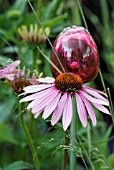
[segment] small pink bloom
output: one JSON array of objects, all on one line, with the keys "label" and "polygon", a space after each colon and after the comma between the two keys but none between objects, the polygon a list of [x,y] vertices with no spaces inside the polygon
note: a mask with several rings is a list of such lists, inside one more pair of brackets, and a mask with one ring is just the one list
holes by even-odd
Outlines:
[{"label": "small pink bloom", "polygon": [[14,89],[14,91],[18,93],[19,94],[23,92],[23,88],[30,85],[34,84],[38,84],[38,82],[36,77],[37,76],[33,74],[33,75],[31,78],[29,74],[27,75],[26,75],[24,70],[16,69],[17,65],[18,67],[20,63],[20,60],[18,60],[14,62],[1,70],[0,71],[0,78],[5,78],[10,86]]},{"label": "small pink bloom", "polygon": [[34,118],[37,118],[43,111],[42,119],[47,119],[52,114],[51,123],[54,126],[60,119],[62,116],[62,121],[63,129],[66,131],[68,127],[71,123],[73,115],[72,102],[72,97],[76,97],[77,110],[79,117],[80,120],[84,128],[85,126],[86,128],[88,121],[88,115],[92,121],[93,125],[95,126],[97,122],[96,118],[92,105],[98,109],[99,110],[107,114],[110,114],[107,108],[102,105],[109,106],[109,104],[108,100],[104,97],[106,94],[97,90],[84,86],[82,81],[80,77],[72,73],[63,73],[59,75],[58,75],[56,79],[51,78],[49,77],[45,78],[41,78],[40,77],[39,82],[43,84],[33,85],[24,88],[24,92],[27,96],[20,100],[20,102],[24,102],[31,101],[27,108],[27,109],[31,109],[33,114],[34,114]]},{"label": "small pink bloom", "polygon": [[[15,76],[18,74],[18,70],[16,70],[16,67],[19,66],[20,62],[20,60],[18,60],[12,63],[6,67],[0,70],[0,78],[7,78],[9,80],[14,80]],[[20,74],[23,75],[23,73],[24,72],[20,71]]]}]

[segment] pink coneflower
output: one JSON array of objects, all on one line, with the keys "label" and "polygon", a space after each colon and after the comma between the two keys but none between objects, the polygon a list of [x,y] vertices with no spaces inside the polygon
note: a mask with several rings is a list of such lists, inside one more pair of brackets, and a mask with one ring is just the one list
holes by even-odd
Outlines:
[{"label": "pink coneflower", "polygon": [[9,85],[12,87],[15,92],[19,94],[23,92],[24,92],[23,89],[23,88],[31,85],[35,85],[39,83],[38,82],[35,74],[34,73],[31,77],[29,74],[27,76],[24,71],[24,75],[20,76],[16,75],[15,76],[13,81],[8,81]]},{"label": "pink coneflower", "polygon": [[34,114],[34,118],[37,118],[43,111],[43,114],[42,119],[47,119],[52,113],[51,124],[55,125],[59,120],[62,116],[62,121],[63,129],[66,131],[72,120],[73,116],[72,101],[72,97],[74,97],[75,95],[77,106],[77,110],[79,117],[80,120],[84,128],[85,126],[86,128],[88,121],[88,115],[90,118],[94,126],[96,125],[96,118],[92,105],[98,109],[99,110],[107,114],[110,114],[108,110],[102,105],[104,105],[108,106],[109,104],[108,100],[104,97],[102,96],[106,96],[106,94],[100,91],[84,86],[81,78],[73,73],[62,73],[57,76],[56,79],[49,77],[37,79],[40,83],[37,85],[32,85],[24,88],[25,93],[23,94],[29,95],[20,100],[20,102],[25,102],[30,101],[32,102],[28,105],[27,109],[32,109],[32,113]]},{"label": "pink coneflower", "polygon": [[17,65],[18,67],[20,63],[20,60],[18,60],[14,62],[1,70],[0,71],[0,78],[5,78],[8,83],[13,89],[15,92],[19,94],[23,92],[23,88],[30,85],[34,85],[38,84],[38,82],[35,74],[34,73],[31,77],[30,74],[29,70],[27,76],[24,69],[22,70],[19,69],[21,68],[16,69]]},{"label": "pink coneflower", "polygon": [[[22,26],[18,28],[18,31],[21,36],[26,42],[31,43],[35,43],[39,44],[46,41],[46,37],[42,29],[37,26],[39,25],[35,24],[33,25],[32,23],[29,28],[29,30],[26,25],[22,25]],[[48,27],[46,27],[45,30],[47,37],[50,33],[50,28]]]},{"label": "pink coneflower", "polygon": [[[16,67],[19,66],[20,62],[20,60],[18,60],[14,62],[4,68],[0,70],[0,78],[7,78],[7,79],[12,81],[13,80],[14,80],[16,74],[17,76],[18,72],[18,68],[16,71]],[[20,71],[20,75],[23,75],[23,71]]]}]

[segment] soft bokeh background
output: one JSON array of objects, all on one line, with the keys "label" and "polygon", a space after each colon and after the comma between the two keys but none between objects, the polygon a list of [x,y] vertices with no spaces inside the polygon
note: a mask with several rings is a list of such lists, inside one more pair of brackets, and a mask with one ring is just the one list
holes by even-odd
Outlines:
[{"label": "soft bokeh background", "polygon": [[[28,43],[23,40],[19,34],[18,28],[25,24],[29,30],[30,24],[39,24],[27,0],[0,0],[0,67],[2,68],[7,65],[16,60],[21,60],[21,68],[26,67],[26,73],[29,68],[31,74],[35,71],[33,67],[33,57],[36,56],[37,60],[37,74],[43,73],[43,76],[51,76],[49,64],[39,52],[35,45],[39,45],[43,52],[49,57],[50,57],[51,48],[47,40],[39,44]],[[7,83],[2,80],[0,82],[0,170],[34,169],[33,160],[25,135],[20,124],[19,115],[18,116],[19,97]],[[88,26],[90,32],[96,42],[99,51],[100,65],[101,71],[105,82],[106,88],[109,88],[113,105],[114,97],[114,32],[114,0],[82,0],[81,3],[82,7]],[[36,121],[32,115],[23,109],[24,118],[31,134],[35,145],[37,149],[40,161],[41,170],[57,170],[61,169],[64,146],[64,132],[61,127],[61,123],[58,123],[56,127],[51,127],[50,121],[43,121],[40,116]],[[64,1],[66,0],[30,0],[44,28],[49,27],[50,30],[49,39],[53,43],[57,36],[62,30],[64,28],[71,25],[85,26],[76,0]],[[88,148],[87,129],[82,128],[82,126],[79,121],[77,135],[81,138],[83,145],[94,165],[96,170],[101,168],[105,169],[103,154],[109,163],[114,167],[114,145],[113,136],[114,134],[112,120],[111,116],[104,115],[96,110],[96,114],[98,122],[97,126],[95,127],[96,139],[92,130],[91,129],[92,145],[91,152],[89,152]],[[82,170],[86,169],[82,160],[83,158],[89,167],[89,162],[85,153],[81,145],[77,141],[74,147],[70,146],[68,150],[72,149],[78,157],[77,161],[78,165],[78,169]],[[92,82],[89,85],[103,91],[103,85],[99,74],[98,77]],[[102,152],[99,150],[98,143],[100,143]],[[24,104],[22,108],[26,108],[26,104]]]}]

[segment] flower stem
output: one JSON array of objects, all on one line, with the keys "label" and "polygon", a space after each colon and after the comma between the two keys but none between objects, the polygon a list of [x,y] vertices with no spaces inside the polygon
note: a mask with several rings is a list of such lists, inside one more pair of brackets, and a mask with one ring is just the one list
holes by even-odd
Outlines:
[{"label": "flower stem", "polygon": [[111,114],[113,126],[114,126],[114,112],[113,105],[111,97],[110,89],[108,87],[107,90],[109,98],[110,103],[109,108]]},{"label": "flower stem", "polygon": [[26,136],[28,143],[32,153],[33,158],[36,168],[36,170],[40,170],[39,162],[36,152],[35,148],[33,144],[32,139],[30,135],[29,131],[24,121],[23,115],[22,111],[21,113],[22,107],[20,103],[19,105],[19,112],[20,120],[21,124]]},{"label": "flower stem", "polygon": [[81,15],[85,26],[88,31],[89,31],[88,28],[87,24],[83,11],[79,0],[77,0],[77,2]]},{"label": "flower stem", "polygon": [[42,0],[37,0],[37,10],[38,10],[37,14],[39,18],[40,18],[42,6]]},{"label": "flower stem", "polygon": [[[95,168],[91,159],[90,158],[90,157],[85,148],[83,144],[82,143],[80,138],[78,138],[80,144],[82,148],[82,149],[84,152],[90,164],[91,168],[91,170],[95,170]],[[84,160],[84,159],[83,158],[83,160]],[[87,168],[86,167],[86,169],[87,169]]]},{"label": "flower stem", "polygon": [[[56,53],[56,51],[55,51],[53,46],[45,31],[44,27],[41,22],[38,16],[31,3],[30,0],[28,0],[28,2],[32,10],[35,15],[38,22],[44,33],[46,37],[48,42],[49,42],[49,44],[51,47],[60,65],[64,73],[65,73],[65,69],[64,69],[63,65],[60,60]],[[49,60],[48,59],[48,61],[49,61]]]},{"label": "flower stem", "polygon": [[87,131],[88,141],[89,153],[91,152],[91,136],[90,129],[90,125],[88,123]]},{"label": "flower stem", "polygon": [[[68,150],[66,148],[64,151],[64,157],[63,161],[62,170],[66,170],[67,166],[68,156]],[[69,144],[69,135],[68,131],[69,133],[68,129],[65,133],[65,146],[68,146]]]},{"label": "flower stem", "polygon": [[92,130],[92,132],[96,141],[97,141],[97,145],[100,152],[104,161],[107,168],[107,169],[112,170],[113,170],[112,166],[110,165],[105,156],[102,150],[102,148],[100,144],[99,140],[96,134],[93,126],[91,122],[89,122],[90,126]]},{"label": "flower stem", "polygon": [[37,70],[37,53],[35,48],[33,51],[33,70]]},{"label": "flower stem", "polygon": [[[70,129],[70,142],[71,146],[77,145],[76,144],[75,140],[76,138],[76,102],[75,97],[72,98],[73,110],[73,117]],[[73,149],[70,153],[70,170],[76,170],[76,156],[74,152],[73,153]]]},{"label": "flower stem", "polygon": [[103,77],[101,70],[100,68],[99,70],[99,74],[101,79],[102,85],[104,89],[104,92],[107,94],[106,86],[105,85]]}]

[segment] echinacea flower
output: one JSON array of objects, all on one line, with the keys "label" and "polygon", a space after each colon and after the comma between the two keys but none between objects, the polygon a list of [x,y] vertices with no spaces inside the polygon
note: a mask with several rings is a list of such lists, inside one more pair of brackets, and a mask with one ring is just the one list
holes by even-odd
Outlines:
[{"label": "echinacea flower", "polygon": [[[46,37],[42,29],[38,28],[38,26],[36,23],[35,25],[31,24],[29,30],[26,25],[22,25],[22,26],[18,28],[18,31],[21,36],[26,42],[31,43],[38,43],[39,44],[46,41]],[[49,27],[46,27],[45,29],[46,35],[49,35],[50,31]]]},{"label": "echinacea flower", "polygon": [[37,77],[36,79],[36,75],[34,72],[31,77],[30,75],[30,71],[28,69],[28,74],[25,73],[25,69],[21,70],[19,69],[21,68],[16,69],[17,65],[18,67],[20,63],[20,60],[17,60],[6,67],[0,70],[0,78],[5,78],[5,79],[10,86],[12,87],[15,92],[19,94],[23,92],[23,88],[30,85],[34,85],[38,84]]},{"label": "echinacea flower", "polygon": [[31,101],[27,108],[27,109],[31,109],[32,113],[34,114],[34,118],[37,118],[43,111],[43,115],[42,117],[43,119],[47,119],[50,115],[52,115],[51,122],[52,125],[55,125],[60,119],[62,116],[62,121],[63,129],[66,131],[68,127],[71,123],[73,116],[72,101],[72,97],[76,97],[77,110],[79,117],[80,120],[84,128],[85,126],[86,128],[88,121],[88,115],[90,118],[94,126],[96,125],[96,118],[92,105],[98,109],[99,110],[107,114],[110,114],[107,108],[104,107],[104,105],[107,106],[110,104],[106,98],[106,94],[102,92],[85,86],[81,78],[73,73],[62,73],[57,76],[56,79],[50,77],[42,78],[38,79],[39,83],[38,85],[32,85],[24,88],[24,93],[22,93],[28,95],[19,101],[24,102]]},{"label": "echinacea flower", "polygon": [[[16,70],[16,67],[19,66],[20,62],[20,60],[18,60],[14,62],[4,68],[0,70],[0,78],[7,78],[9,80],[14,80],[15,75],[19,74],[18,73],[18,70]],[[23,71],[20,71],[20,75],[22,76],[24,74]]]},{"label": "echinacea flower", "polygon": [[13,81],[8,81],[9,85],[12,87],[15,92],[19,94],[23,92],[23,88],[28,86],[31,85],[37,85],[38,83],[38,81],[35,74],[33,72],[33,75],[31,76],[28,74],[27,76],[24,71],[24,75],[20,76],[16,75],[15,76]]}]

